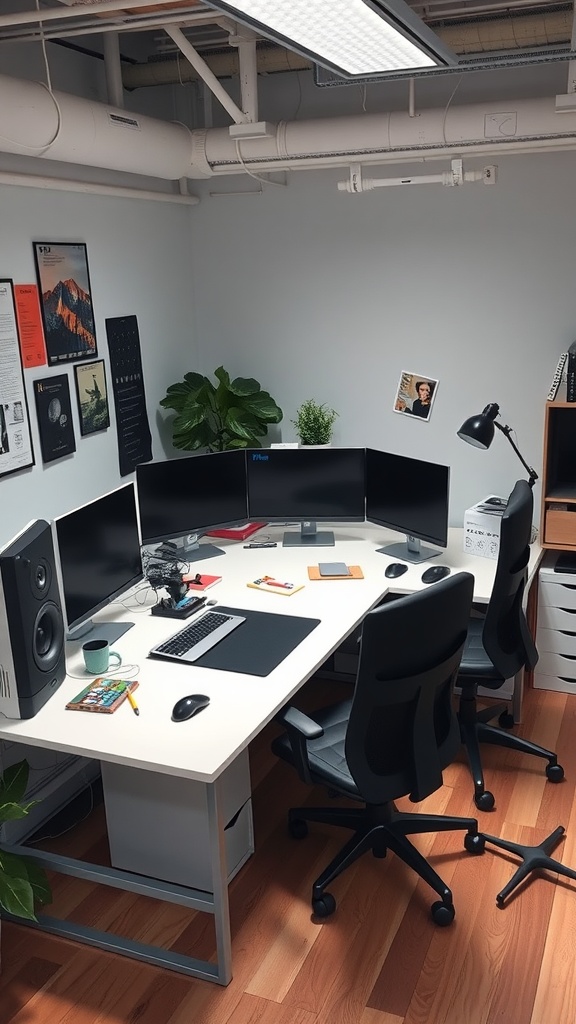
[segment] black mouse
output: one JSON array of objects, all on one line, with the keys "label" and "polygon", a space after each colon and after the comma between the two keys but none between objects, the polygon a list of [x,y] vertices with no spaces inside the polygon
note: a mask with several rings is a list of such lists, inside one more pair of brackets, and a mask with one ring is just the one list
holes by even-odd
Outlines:
[{"label": "black mouse", "polygon": [[400,576],[405,573],[408,569],[408,565],[404,563],[394,562],[388,565],[385,570],[385,577],[391,578],[395,578]]},{"label": "black mouse", "polygon": [[172,712],[172,721],[179,722],[188,720],[204,708],[211,702],[208,696],[200,694],[194,694],[181,698],[175,705]]},{"label": "black mouse", "polygon": [[440,565],[434,565],[424,571],[421,577],[422,582],[426,584],[436,582],[444,578],[449,575],[451,570],[448,566]]}]

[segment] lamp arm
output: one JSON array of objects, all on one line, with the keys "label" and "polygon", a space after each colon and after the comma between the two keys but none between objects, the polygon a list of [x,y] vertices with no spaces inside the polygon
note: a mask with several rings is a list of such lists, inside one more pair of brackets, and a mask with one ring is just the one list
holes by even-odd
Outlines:
[{"label": "lamp arm", "polygon": [[533,468],[528,465],[511,436],[512,428],[507,425],[503,425],[494,419],[494,425],[504,434],[529,475],[529,483],[530,487],[533,487],[535,482],[538,478],[538,475]]}]

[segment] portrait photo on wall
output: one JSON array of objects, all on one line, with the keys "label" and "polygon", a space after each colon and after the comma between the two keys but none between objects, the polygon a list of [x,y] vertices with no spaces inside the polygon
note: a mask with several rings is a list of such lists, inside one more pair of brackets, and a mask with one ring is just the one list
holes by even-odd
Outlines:
[{"label": "portrait photo on wall", "polygon": [[71,411],[69,384],[67,374],[33,380],[34,392],[43,463],[48,463],[74,452],[76,447]]},{"label": "portrait photo on wall", "polygon": [[97,348],[86,247],[84,243],[33,242],[34,253],[48,361],[48,365],[52,366],[97,356]]},{"label": "portrait photo on wall", "polygon": [[82,436],[106,429],[110,424],[105,369],[105,365],[103,359],[98,361],[81,364],[74,367],[80,426]]},{"label": "portrait photo on wall", "polygon": [[424,421],[429,419],[439,381],[424,375],[405,371],[401,373],[394,403],[394,411],[406,414]]}]

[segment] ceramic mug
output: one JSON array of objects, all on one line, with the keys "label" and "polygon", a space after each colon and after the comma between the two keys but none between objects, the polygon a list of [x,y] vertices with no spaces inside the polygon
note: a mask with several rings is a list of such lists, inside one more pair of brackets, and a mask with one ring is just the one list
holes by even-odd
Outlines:
[{"label": "ceramic mug", "polygon": [[91,674],[95,675],[99,675],[107,671],[111,660],[115,659],[118,667],[122,660],[120,655],[116,652],[110,649],[110,645],[108,641],[103,639],[96,639],[84,643],[82,649],[86,671]]}]

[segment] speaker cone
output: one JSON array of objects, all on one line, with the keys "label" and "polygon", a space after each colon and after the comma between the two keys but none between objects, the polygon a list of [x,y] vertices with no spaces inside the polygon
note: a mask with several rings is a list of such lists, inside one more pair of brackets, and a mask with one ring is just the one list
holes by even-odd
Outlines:
[{"label": "speaker cone", "polygon": [[61,611],[54,602],[46,602],[40,609],[35,619],[33,630],[33,647],[32,651],[35,663],[43,671],[50,671],[57,663],[61,653],[64,641],[64,626]]}]

